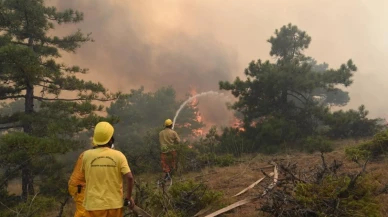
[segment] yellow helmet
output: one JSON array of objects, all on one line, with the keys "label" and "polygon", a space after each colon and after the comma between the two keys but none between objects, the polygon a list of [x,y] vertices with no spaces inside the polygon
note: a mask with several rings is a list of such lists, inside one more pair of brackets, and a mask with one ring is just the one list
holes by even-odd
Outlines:
[{"label": "yellow helmet", "polygon": [[164,124],[166,127],[172,125],[173,123],[174,122],[170,119],[166,119],[168,120],[165,120],[165,124]]},{"label": "yellow helmet", "polygon": [[108,143],[112,137],[114,132],[114,128],[113,127],[110,123],[106,122],[99,122],[95,127],[94,131],[93,140],[93,145],[104,145]]}]

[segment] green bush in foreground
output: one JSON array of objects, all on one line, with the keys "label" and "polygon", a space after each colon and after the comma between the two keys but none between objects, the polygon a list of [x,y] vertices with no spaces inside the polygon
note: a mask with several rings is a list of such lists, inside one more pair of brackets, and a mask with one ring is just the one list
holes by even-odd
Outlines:
[{"label": "green bush in foreground", "polygon": [[37,195],[33,195],[28,198],[26,202],[20,202],[15,205],[14,206],[15,200],[11,208],[7,207],[3,206],[0,206],[0,216],[5,217],[16,217],[14,216],[23,217],[36,217],[47,216],[47,213],[51,212],[55,204],[55,199],[53,198],[46,197]]},{"label": "green bush in foreground", "polygon": [[183,182],[175,182],[169,189],[164,191],[160,188],[154,189],[147,183],[141,183],[136,185],[136,204],[144,209],[148,210],[151,214],[164,217],[179,217],[192,216],[209,205],[212,204],[216,204],[222,196],[222,193],[217,191],[211,190],[204,184],[190,180]]},{"label": "green bush in foreground", "polygon": [[297,163],[279,162],[278,164],[280,181],[279,179],[277,187],[271,191],[266,196],[268,201],[259,209],[273,216],[282,217],[345,217],[365,216],[372,217],[381,217],[381,203],[377,198],[383,191],[379,188],[380,184],[375,181],[375,177],[370,174],[366,169],[366,164],[364,164],[357,173],[347,171],[342,169],[343,163],[335,160],[330,164],[326,161],[322,152],[321,156],[322,164],[318,165],[308,165],[308,167],[298,168]]},{"label": "green bush in foreground", "polygon": [[[339,216],[346,217],[363,216],[376,217],[380,216],[378,203],[375,199],[373,193],[377,188],[370,181],[368,176],[358,178],[354,188],[350,188],[351,180],[350,176],[342,176],[338,177],[330,176],[326,176],[321,183],[299,183],[296,188],[295,197],[303,206],[311,210],[313,210],[321,216]],[[332,203],[336,203],[333,206],[327,205]]]}]

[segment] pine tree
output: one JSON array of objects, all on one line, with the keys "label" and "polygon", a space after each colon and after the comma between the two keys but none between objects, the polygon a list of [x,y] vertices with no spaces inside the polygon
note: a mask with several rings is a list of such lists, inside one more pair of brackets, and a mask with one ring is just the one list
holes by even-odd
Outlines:
[{"label": "pine tree", "polygon": [[[34,194],[34,177],[44,171],[48,172],[56,160],[56,154],[62,154],[79,147],[78,133],[92,128],[101,118],[95,113],[104,110],[103,106],[93,104],[92,101],[109,101],[118,97],[118,93],[112,94],[101,84],[77,78],[77,74],[85,74],[89,70],[74,66],[69,66],[59,62],[61,56],[60,51],[75,53],[76,49],[86,42],[92,41],[90,34],[84,34],[79,30],[72,34],[63,37],[51,36],[56,25],[75,23],[83,21],[83,13],[70,9],[59,11],[54,7],[46,7],[43,0],[0,0],[0,100],[7,102],[14,100],[24,100],[24,109],[13,111],[9,114],[0,114],[0,129],[8,130],[8,134],[2,136],[0,140],[0,160],[1,166],[5,173],[0,185],[4,185],[9,177],[17,176],[21,170],[22,188],[22,196],[25,200],[28,195]],[[34,102],[39,102],[39,109],[37,109]]]}]

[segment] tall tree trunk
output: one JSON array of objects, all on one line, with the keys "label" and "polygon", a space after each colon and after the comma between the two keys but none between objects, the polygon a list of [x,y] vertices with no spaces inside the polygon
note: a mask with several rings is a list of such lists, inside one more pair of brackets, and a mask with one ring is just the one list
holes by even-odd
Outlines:
[{"label": "tall tree trunk", "polygon": [[[22,168],[22,197],[25,201],[27,199],[28,195],[33,195],[34,193],[33,178],[31,162],[30,160],[27,160],[24,164]],[[34,98],[34,89],[32,85],[28,84],[26,89],[25,102],[25,114],[28,116],[32,115],[34,111],[33,96]],[[24,132],[28,134],[32,133],[32,126],[31,122],[27,120],[24,124],[23,129]]]},{"label": "tall tree trunk", "polygon": [[[22,198],[23,200],[27,200],[28,195],[33,195],[35,194],[34,187],[33,183],[34,179],[32,171],[32,163],[30,159],[26,159],[26,161],[23,165],[22,170]],[[28,79],[26,74],[26,84],[25,107],[25,113],[28,117],[29,116],[33,115],[34,109],[34,87]],[[27,118],[27,121],[24,122],[23,129],[24,133],[31,134],[32,132],[32,125],[31,121]],[[32,50],[33,50],[33,38],[29,37],[28,43],[28,47]],[[28,24],[28,18],[26,16],[27,22],[27,26]]]},{"label": "tall tree trunk", "polygon": [[288,93],[287,86],[283,87],[283,89],[281,95],[281,107],[283,115],[286,115],[288,108]]}]

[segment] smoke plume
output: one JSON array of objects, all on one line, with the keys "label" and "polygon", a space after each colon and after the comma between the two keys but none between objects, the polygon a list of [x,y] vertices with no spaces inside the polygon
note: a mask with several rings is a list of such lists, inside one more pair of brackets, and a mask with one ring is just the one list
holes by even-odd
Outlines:
[{"label": "smoke plume", "polygon": [[[235,76],[242,75],[243,70],[252,59],[269,59],[269,45],[266,41],[276,29],[291,22],[307,32],[313,39],[307,53],[321,62],[327,62],[334,69],[352,57],[359,70],[354,76],[354,84],[349,88],[351,100],[346,108],[354,108],[364,103],[373,116],[387,117],[387,105],[382,93],[388,91],[388,77],[385,72],[388,68],[388,63],[384,60],[388,53],[387,33],[385,26],[388,20],[388,14],[383,12],[388,8],[388,2],[384,0],[367,1],[363,0],[324,0],[320,1],[302,0],[242,0],[238,1],[226,0],[198,0],[194,1],[184,0],[141,0],[129,1],[107,0],[51,0],[50,3],[61,9],[70,7],[85,12],[85,21],[78,25],[60,31],[69,31],[79,28],[86,32],[92,32],[96,43],[90,43],[81,48],[77,55],[64,55],[66,61],[86,67],[91,69],[88,79],[101,81],[112,90],[126,91],[143,85],[148,90],[154,90],[162,86],[172,85],[181,97],[190,91],[190,86],[194,86],[198,92],[218,89],[218,80],[233,80]],[[225,124],[228,113],[224,106],[224,101],[213,98],[200,99],[200,108],[204,119],[212,123]]]}]

